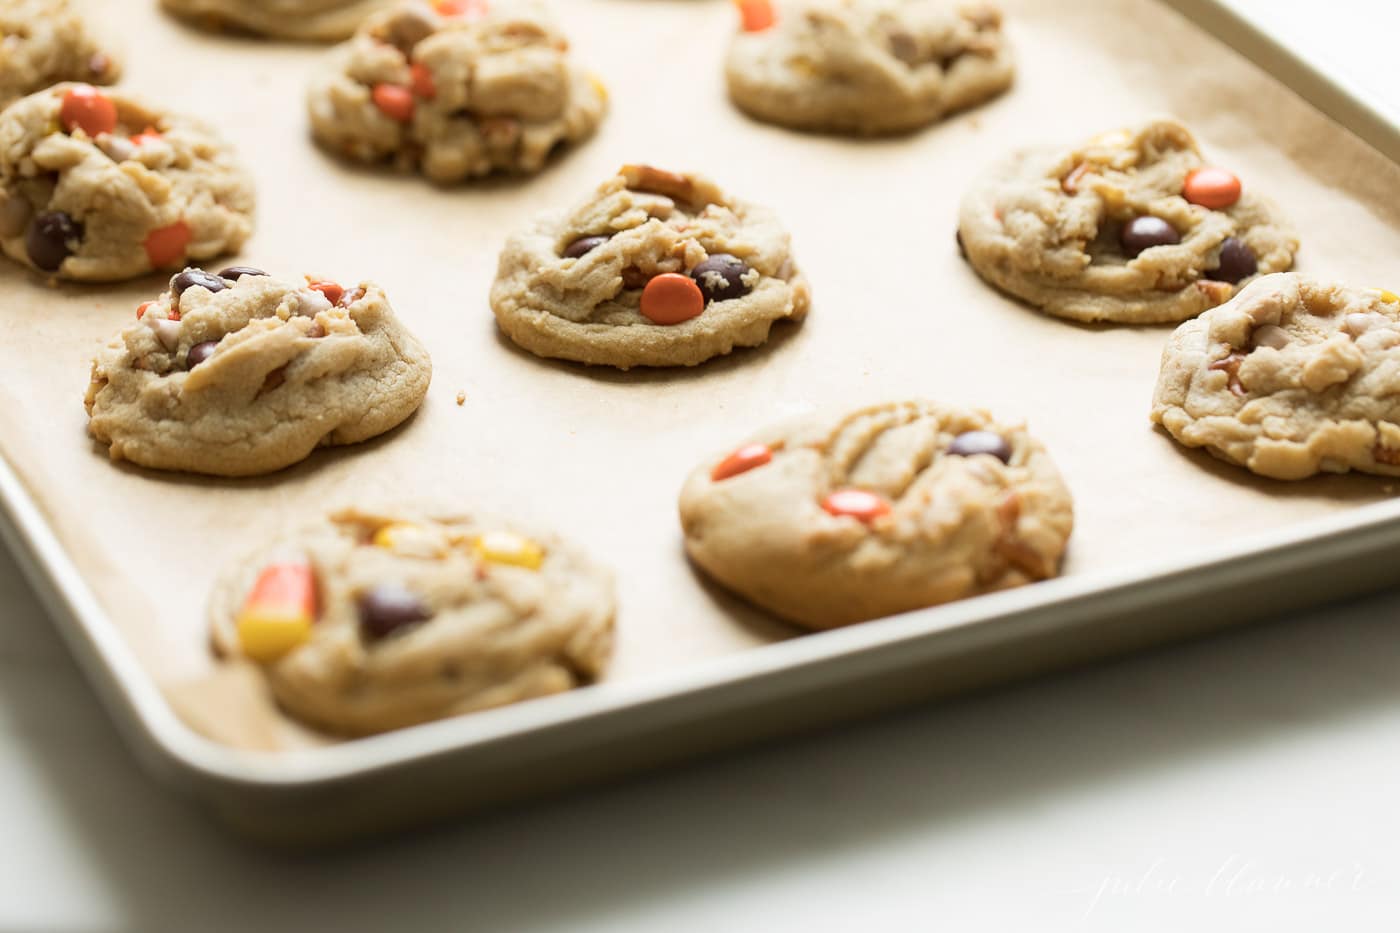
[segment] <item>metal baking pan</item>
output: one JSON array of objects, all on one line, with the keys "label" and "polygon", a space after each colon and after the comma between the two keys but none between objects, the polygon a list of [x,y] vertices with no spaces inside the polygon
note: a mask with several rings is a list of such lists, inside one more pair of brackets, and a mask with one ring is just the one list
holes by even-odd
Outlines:
[{"label": "metal baking pan", "polygon": [[[1228,114],[1196,115],[1209,149],[1214,141],[1274,182],[1275,199],[1317,200],[1354,159],[1374,181],[1340,184],[1344,210],[1318,204],[1303,209],[1302,226],[1312,236],[1333,210],[1353,223],[1366,193],[1400,193],[1400,133],[1377,110],[1267,39],[1214,0],[1173,0],[1187,23],[1156,0],[1064,0],[1053,13],[1034,0],[1007,0],[1012,35],[1022,52],[1020,104],[996,103],[900,142],[859,143],[803,137],[747,123],[724,104],[718,73],[729,17],[728,4],[649,4],[644,8],[617,0],[567,4],[580,51],[617,62],[632,39],[588,30],[626,16],[630,30],[654,27],[662,41],[691,39],[674,68],[704,69],[695,94],[714,110],[715,153],[739,138],[753,142],[753,161],[777,160],[808,150],[838,178],[846,163],[863,172],[897,165],[921,174],[878,178],[890,190],[887,251],[908,262],[876,310],[861,307],[838,270],[844,227],[870,200],[819,192],[834,200],[802,204],[801,179],[770,181],[775,203],[791,227],[816,298],[812,320],[773,346],[687,373],[616,376],[538,362],[491,336],[484,298],[504,225],[524,210],[578,196],[589,180],[635,155],[685,168],[703,167],[740,190],[765,178],[763,167],[679,165],[687,138],[681,128],[648,141],[631,130],[658,98],[619,65],[607,76],[618,92],[609,130],[533,183],[430,195],[411,178],[392,182],[308,156],[348,196],[436,197],[484,227],[460,273],[470,294],[449,311],[480,323],[465,334],[446,330],[447,311],[409,313],[424,304],[409,275],[397,282],[401,311],[438,356],[446,332],[509,386],[576,393],[602,408],[622,393],[633,393],[620,417],[635,418],[642,405],[676,413],[686,424],[661,440],[656,492],[638,493],[637,532],[667,570],[658,593],[624,565],[630,545],[594,532],[623,581],[621,671],[603,683],[554,697],[352,742],[250,751],[204,737],[175,712],[141,610],[167,589],[193,595],[212,580],[222,545],[210,537],[207,566],[172,529],[172,552],[184,562],[177,574],[124,573],[120,558],[131,548],[107,540],[129,497],[165,496],[182,509],[216,497],[219,507],[265,502],[269,521],[319,482],[393,485],[406,467],[396,452],[435,450],[446,434],[518,419],[491,384],[471,383],[473,401],[455,414],[460,359],[438,360],[436,399],[411,427],[368,449],[322,460],[266,481],[221,485],[114,468],[82,439],[80,414],[64,399],[51,436],[15,414],[16,399],[83,380],[71,369],[88,344],[63,354],[53,386],[20,385],[26,370],[11,342],[16,372],[0,388],[0,532],[142,762],[159,779],[207,803],[229,826],[261,840],[322,843],[523,799],[913,702],[1069,666],[1389,585],[1400,549],[1400,506],[1383,479],[1334,476],[1291,486],[1265,483],[1178,449],[1145,424],[1158,344],[1168,331],[1081,328],[1048,320],[997,296],[956,263],[951,206],[970,164],[1056,127],[1051,76],[1079,81],[1127,74],[1130,56],[1113,51],[1116,39],[1171,45],[1156,62],[1197,62],[1182,93],[1237,86],[1243,96],[1269,95],[1289,165],[1270,164],[1266,149],[1227,134]],[[832,400],[868,381],[868,395],[957,395],[949,400],[988,404],[1002,415],[1026,414],[1064,468],[1083,513],[1066,575],[1056,580],[823,634],[801,637],[709,587],[684,565],[672,504],[686,467],[774,416]],[[898,339],[886,351],[854,343],[845,332],[851,314],[898,319],[889,297],[932,274],[955,306],[984,308],[991,324],[947,318],[938,326],[978,344],[1005,339],[1009,355],[1042,353],[1044,382],[1000,386],[940,355],[937,367]],[[268,69],[253,71],[252,94],[273,94],[287,75],[314,66],[316,52],[198,36],[156,18],[143,3],[128,33],[178,37],[193,47],[181,54],[258,56]],[[73,326],[93,339],[119,326],[126,305],[159,284],[139,283],[110,293],[65,288],[48,294],[17,272],[0,275],[0,295],[74,307],[99,305]],[[545,434],[536,453],[555,445],[621,444],[635,460],[650,444],[644,418],[630,437],[612,424],[588,438],[589,424],[522,408]],[[106,483],[122,500],[106,510],[73,503],[65,473]],[[202,650],[202,611],[186,611],[183,625],[159,621],[160,640]],[[689,630],[670,640],[666,607],[724,629],[713,643]],[[1100,379],[1139,419],[1116,420],[1108,401],[1101,414],[1081,385]],[[1305,268],[1351,276],[1376,266],[1360,254],[1352,265],[1324,251]],[[569,537],[589,543],[588,503],[560,506]],[[232,109],[242,149],[255,142],[257,100]],[[298,233],[271,230],[246,258],[290,250]],[[260,133],[298,133],[295,107],[258,124]],[[1134,110],[1126,102],[1142,79],[1102,106],[1106,124]],[[1105,481],[1115,475],[1104,459],[1166,473],[1165,488],[1154,473]],[[290,205],[264,197],[261,226],[274,226]],[[1076,103],[1069,139],[1090,124],[1094,104]],[[1267,75],[1227,51],[1201,29],[1211,30],[1267,69]],[[688,419],[683,412],[700,398],[718,411],[714,419]],[[1084,420],[1100,416],[1111,433],[1102,451]],[[648,664],[655,644],[669,640],[682,645],[662,663]],[[1381,214],[1373,222],[1400,239],[1400,216]],[[928,216],[903,214],[911,198],[928,196]],[[838,346],[855,371],[838,373],[831,366]],[[1310,141],[1320,126],[1331,134],[1321,154]],[[261,154],[261,182],[281,169]],[[329,262],[338,252],[328,245],[312,261]],[[1299,191],[1276,190],[1295,172]],[[457,481],[463,467],[434,466]],[[375,244],[347,245],[366,257]]]}]

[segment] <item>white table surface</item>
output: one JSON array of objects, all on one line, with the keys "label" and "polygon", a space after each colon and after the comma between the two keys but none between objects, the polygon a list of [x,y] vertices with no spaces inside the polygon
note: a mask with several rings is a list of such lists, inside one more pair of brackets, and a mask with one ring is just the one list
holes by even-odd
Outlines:
[{"label": "white table surface", "polygon": [[[0,555],[0,930],[567,930],[571,931],[868,930],[1394,930],[1400,915],[1400,592],[981,697],[916,710],[893,718],[331,856],[278,856],[237,843],[138,771],[8,557]],[[1400,116],[1400,73],[1392,53],[1400,15],[1389,0],[1234,0],[1284,38],[1373,93]]]}]

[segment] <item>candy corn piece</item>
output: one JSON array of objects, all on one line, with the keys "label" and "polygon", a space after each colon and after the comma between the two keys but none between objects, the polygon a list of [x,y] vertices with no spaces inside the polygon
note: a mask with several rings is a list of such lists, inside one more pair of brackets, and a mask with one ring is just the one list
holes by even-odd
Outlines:
[{"label": "candy corn piece", "polygon": [[290,559],[269,564],[261,571],[237,618],[237,630],[243,652],[255,662],[268,663],[275,662],[309,638],[316,615],[316,596],[313,570],[306,560]]},{"label": "candy corn piece", "polygon": [[472,549],[477,559],[497,563],[522,567],[531,570],[538,570],[543,562],[544,550],[539,544],[528,538],[512,532],[496,531],[484,534],[477,538]]},{"label": "candy corn piece", "polygon": [[743,30],[750,32],[756,32],[765,30],[773,26],[776,20],[776,15],[770,0],[734,0],[740,14]]}]

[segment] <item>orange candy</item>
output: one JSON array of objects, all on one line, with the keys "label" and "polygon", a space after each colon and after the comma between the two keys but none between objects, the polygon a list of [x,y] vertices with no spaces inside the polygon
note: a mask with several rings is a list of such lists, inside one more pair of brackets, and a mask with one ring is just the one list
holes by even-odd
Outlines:
[{"label": "orange candy", "polygon": [[401,123],[409,123],[413,118],[415,103],[412,92],[408,89],[400,86],[380,83],[374,86],[371,93],[372,99],[377,108],[389,118]]},{"label": "orange candy", "polygon": [[867,524],[889,513],[891,509],[889,502],[879,495],[860,489],[848,488],[832,492],[821,503],[822,508],[833,516],[855,518]]},{"label": "orange candy", "polygon": [[139,146],[147,142],[153,142],[161,140],[163,138],[160,132],[153,127],[149,126],[144,131],[131,137],[131,142],[136,145]]},{"label": "orange candy", "polygon": [[711,472],[712,481],[718,482],[738,475],[771,462],[773,455],[772,449],[764,444],[756,443],[743,446],[721,461]]},{"label": "orange candy", "polygon": [[688,276],[676,273],[664,273],[654,277],[648,281],[642,292],[640,307],[641,314],[656,324],[669,325],[679,324],[703,314],[705,306],[705,298],[699,286]]},{"label": "orange candy", "polygon": [[60,120],[67,131],[71,132],[75,129],[82,129],[89,137],[96,138],[99,134],[112,132],[117,127],[118,117],[116,105],[108,96],[89,85],[76,85],[64,93],[60,109]]},{"label": "orange candy", "polygon": [[322,293],[332,305],[337,305],[340,301],[344,294],[344,290],[342,286],[336,283],[328,281],[318,281],[309,283],[308,288],[315,291]]},{"label": "orange candy", "polygon": [[425,66],[419,63],[411,65],[411,80],[413,92],[417,97],[427,100],[435,99],[437,91],[434,78],[430,70]]},{"label": "orange candy", "polygon": [[152,267],[158,269],[179,264],[184,260],[187,248],[192,237],[190,229],[184,221],[180,220],[173,224],[153,230],[147,236],[144,242],[144,247]]},{"label": "orange candy", "polygon": [[473,19],[477,19],[485,16],[489,10],[488,0],[433,0],[433,4],[438,14],[446,16],[466,16]]},{"label": "orange candy", "polygon": [[141,320],[149,308],[157,302],[153,301],[147,301],[138,306],[136,313],[137,320]]},{"label": "orange candy", "polygon": [[1212,167],[1204,167],[1192,171],[1186,177],[1182,194],[1188,202],[1214,210],[1226,209],[1239,201],[1242,191],[1242,186],[1238,177],[1223,169]]},{"label": "orange candy", "polygon": [[734,0],[741,16],[742,28],[749,32],[756,32],[765,30],[773,26],[776,21],[776,15],[770,0]]}]

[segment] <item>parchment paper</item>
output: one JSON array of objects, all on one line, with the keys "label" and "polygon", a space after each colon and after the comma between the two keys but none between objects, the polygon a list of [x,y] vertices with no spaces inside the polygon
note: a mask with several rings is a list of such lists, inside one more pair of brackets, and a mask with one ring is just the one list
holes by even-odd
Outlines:
[{"label": "parchment paper", "polygon": [[[196,728],[241,747],[284,748],[319,741],[276,714],[243,671],[216,673],[206,638],[205,593],[221,566],[279,527],[354,501],[442,497],[549,525],[581,542],[617,572],[621,605],[613,679],[660,676],[680,666],[796,634],[705,584],[684,561],[674,503],[682,479],[701,457],[727,449],[757,426],[820,406],[918,394],[989,407],[1004,417],[1024,417],[1050,447],[1076,496],[1078,522],[1065,572],[1070,574],[1175,554],[1386,497],[1391,485],[1374,477],[1334,477],[1294,484],[1263,482],[1201,454],[1185,452],[1149,425],[1147,413],[1167,328],[1088,328],[1046,318],[990,290],[960,260],[953,240],[957,205],[967,182],[986,162],[1017,146],[1076,139],[1157,113],[1176,113],[1197,131],[1209,156],[1279,202],[1304,236],[1300,269],[1361,284],[1400,288],[1400,171],[1215,40],[1153,0],[1004,0],[1020,67],[1018,86],[1000,101],[905,139],[862,142],[796,134],[748,121],[726,102],[720,65],[736,16],[727,0],[555,0],[578,54],[613,90],[613,109],[599,136],[537,176],[441,191],[420,180],[342,166],[308,140],[302,90],[324,48],[200,34],[159,14],[154,0],[93,0],[87,6],[127,46],[128,88],[217,122],[255,171],[260,203],[258,233],[239,260],[281,275],[377,280],[435,358],[434,385],[415,420],[378,442],[316,455],[304,465],[260,480],[214,481],[115,466],[86,435],[82,398],[93,352],[163,286],[161,275],[118,287],[50,287],[7,262],[0,271],[0,451],[19,471],[134,652]],[[621,373],[538,360],[499,337],[485,300],[503,238],[535,211],[573,202],[627,160],[706,172],[736,193],[778,209],[813,284],[814,309],[805,326],[779,326],[770,345],[688,370]]]}]

